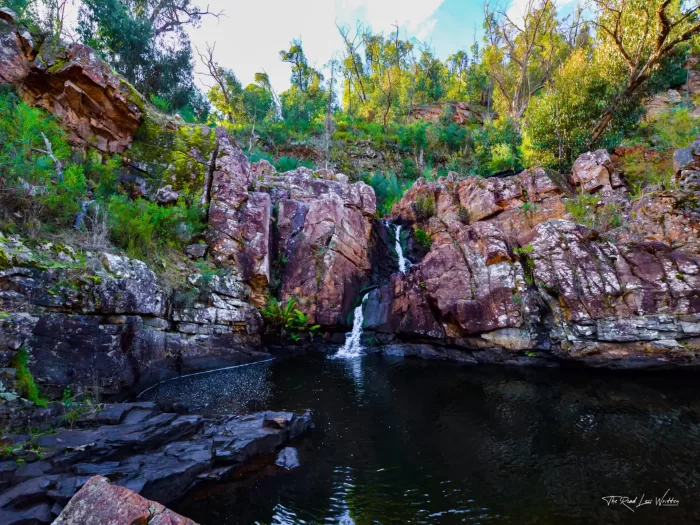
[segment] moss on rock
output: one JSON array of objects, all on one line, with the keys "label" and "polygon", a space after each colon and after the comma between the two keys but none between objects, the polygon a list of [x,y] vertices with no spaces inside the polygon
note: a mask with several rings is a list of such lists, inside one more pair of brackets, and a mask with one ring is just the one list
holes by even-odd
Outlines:
[{"label": "moss on rock", "polygon": [[193,196],[201,189],[212,153],[217,145],[214,131],[207,126],[186,124],[177,118],[160,115],[151,109],[146,112],[144,122],[135,133],[135,139],[131,149],[128,153],[129,160],[147,174],[147,178],[160,184],[170,184],[177,190]]}]

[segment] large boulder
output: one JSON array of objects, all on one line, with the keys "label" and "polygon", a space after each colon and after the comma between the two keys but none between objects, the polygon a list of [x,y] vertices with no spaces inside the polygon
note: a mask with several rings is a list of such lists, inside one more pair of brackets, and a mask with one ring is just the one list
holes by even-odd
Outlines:
[{"label": "large boulder", "polygon": [[700,189],[700,140],[694,142],[688,147],[675,150],[673,157],[673,164],[677,182],[682,189],[693,191]]},{"label": "large boulder", "polygon": [[197,525],[193,521],[173,512],[157,502],[147,500],[133,491],[126,488],[111,484],[107,478],[100,476],[94,476],[87,481],[56,519],[53,525],[138,525],[144,523],[155,525]]},{"label": "large boulder", "polygon": [[587,152],[578,157],[573,166],[570,181],[573,185],[581,188],[584,193],[592,193],[603,188],[611,186],[611,167],[612,160],[607,150],[602,149],[592,152]]},{"label": "large boulder", "polygon": [[253,293],[252,300],[256,306],[264,306],[267,287],[270,281],[270,228],[272,212],[272,202],[268,194],[252,191],[253,177],[248,160],[223,129],[217,129],[218,153],[211,180],[208,241],[210,254],[218,265],[235,268],[251,285]]},{"label": "large boulder", "polygon": [[[312,322],[326,326],[345,325],[361,287],[369,282],[371,271],[370,239],[372,232],[372,222],[376,214],[376,202],[373,190],[362,182],[350,184],[344,175],[325,170],[314,172],[304,168],[279,175],[266,161],[250,167],[242,160],[227,172],[219,169],[214,175],[210,219],[210,246],[218,262],[235,261],[253,287],[255,305],[264,304],[268,284],[279,290],[282,300],[297,299],[299,309],[308,314]],[[271,241],[275,248],[275,256],[270,253]],[[273,235],[270,227],[273,220],[275,224]],[[226,192],[213,190],[223,186]],[[270,212],[273,207],[276,213],[272,218]]]}]

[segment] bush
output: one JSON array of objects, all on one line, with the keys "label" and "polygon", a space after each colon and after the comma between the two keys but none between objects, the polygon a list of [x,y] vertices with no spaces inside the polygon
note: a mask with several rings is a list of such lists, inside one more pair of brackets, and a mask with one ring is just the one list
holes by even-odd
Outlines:
[{"label": "bush", "polygon": [[670,158],[663,157],[657,158],[646,158],[644,151],[635,151],[622,157],[624,175],[633,196],[639,196],[646,187],[654,185],[659,185],[666,190],[670,190],[675,188],[675,180]]},{"label": "bush", "polygon": [[289,331],[291,340],[299,341],[302,334],[307,333],[313,334],[320,329],[319,325],[311,325],[308,315],[299,310],[295,299],[291,296],[284,305],[274,297],[269,297],[267,304],[260,312],[269,329],[283,333]]},{"label": "bush", "polygon": [[638,134],[642,137],[646,137],[650,145],[660,150],[666,150],[684,148],[689,146],[696,138],[700,132],[700,123],[697,118],[691,115],[688,107],[680,107],[669,111],[657,114],[649,118],[645,123],[641,125]]},{"label": "bush", "polygon": [[430,250],[432,245],[432,241],[429,235],[422,229],[414,226],[414,235],[417,242],[422,247],[426,250]]},{"label": "bush", "polygon": [[4,185],[14,185],[19,183],[21,179],[27,183],[37,186],[45,186],[57,176],[54,163],[46,153],[45,136],[51,145],[53,154],[64,164],[70,158],[71,151],[64,132],[50,115],[43,110],[30,107],[23,103],[13,91],[4,86],[0,90],[0,177]]},{"label": "bush", "polygon": [[47,400],[40,395],[39,390],[27,366],[29,354],[26,348],[20,348],[14,356],[12,364],[16,371],[16,383],[20,394],[33,403],[38,406],[46,406]]},{"label": "bush", "polygon": [[64,180],[56,182],[54,185],[48,185],[46,193],[40,195],[40,200],[45,207],[44,214],[49,218],[53,219],[58,225],[69,226],[73,224],[76,216],[81,209],[81,204],[87,192],[87,184],[82,165],[72,164],[64,171]]},{"label": "bush", "polygon": [[364,181],[374,189],[377,201],[377,211],[380,216],[384,216],[390,214],[394,204],[400,200],[404,194],[406,189],[410,186],[410,182],[399,179],[395,173],[390,172],[388,173],[374,173],[370,176],[364,176]]},{"label": "bush", "polygon": [[186,205],[182,199],[174,206],[165,207],[142,199],[132,200],[120,195],[114,195],[109,202],[109,221],[112,239],[115,244],[127,251],[130,256],[137,258],[151,258],[155,250],[166,247],[175,247],[180,248],[194,236],[203,231],[202,213],[199,207]]},{"label": "bush", "polygon": [[508,118],[502,118],[494,121],[486,121],[483,126],[472,131],[470,140],[473,153],[473,169],[478,175],[487,176],[505,170],[517,170],[522,168],[519,150],[522,142],[522,138],[514,122]]},{"label": "bush", "polygon": [[604,232],[622,225],[622,215],[620,206],[614,203],[610,203],[598,208],[600,197],[597,195],[581,194],[576,197],[565,201],[565,209],[573,218],[575,222],[597,231]]},{"label": "bush", "polygon": [[436,210],[435,197],[431,194],[426,195],[420,193],[413,204],[413,209],[417,220],[420,222],[426,221],[434,216]]}]

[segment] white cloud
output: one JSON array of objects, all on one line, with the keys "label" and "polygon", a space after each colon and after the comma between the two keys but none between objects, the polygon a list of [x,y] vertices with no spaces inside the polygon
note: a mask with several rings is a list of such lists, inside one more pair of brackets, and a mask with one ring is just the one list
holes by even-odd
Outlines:
[{"label": "white cloud", "polygon": [[[378,32],[390,32],[397,23],[401,29],[403,38],[415,37],[422,41],[430,38],[437,21],[434,15],[445,0],[249,0],[234,2],[230,0],[200,0],[197,5],[205,5],[213,12],[224,11],[225,15],[219,18],[205,17],[200,27],[189,30],[193,46],[204,52],[207,44],[216,44],[215,59],[222,65],[233,70],[244,85],[253,81],[254,74],[264,69],[269,75],[274,88],[280,93],[289,87],[290,66],[281,62],[278,51],[288,49],[291,39],[301,38],[309,61],[315,67],[321,69],[334,55],[342,50],[343,44],[335,24],[354,26],[357,20]],[[80,0],[76,0],[69,8],[69,26],[75,27]],[[200,73],[204,70],[195,51],[196,71]],[[210,83],[205,76],[199,75],[199,82],[204,88]]]},{"label": "white cloud", "polygon": [[193,44],[202,49],[206,43],[217,42],[216,57],[221,64],[234,70],[243,83],[251,82],[255,73],[263,69],[267,71],[276,90],[283,91],[289,86],[290,66],[281,62],[278,51],[288,48],[292,39],[301,38],[310,63],[320,69],[343,47],[335,24],[354,26],[357,20],[377,31],[391,31],[394,24],[399,24],[405,36],[417,37],[421,40],[428,39],[436,24],[434,14],[445,0],[295,0],[262,0],[231,3],[225,0],[209,0],[210,11],[220,9],[226,11],[226,16],[217,21],[211,18],[204,20],[201,27],[191,31]]}]

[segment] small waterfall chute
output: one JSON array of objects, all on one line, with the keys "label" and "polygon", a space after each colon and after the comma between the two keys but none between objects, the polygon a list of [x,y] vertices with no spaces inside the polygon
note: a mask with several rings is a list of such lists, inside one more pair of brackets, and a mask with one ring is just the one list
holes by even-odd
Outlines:
[{"label": "small waterfall chute", "polygon": [[369,293],[365,294],[358,307],[355,308],[354,313],[353,330],[346,335],[346,341],[344,346],[333,356],[339,358],[354,358],[362,355],[361,337],[363,332],[363,321],[364,323],[363,307],[368,297]]},{"label": "small waterfall chute", "polygon": [[402,228],[402,225],[396,225],[395,232],[395,249],[397,253],[399,270],[402,274],[406,273],[407,269],[410,265],[410,262],[405,258],[401,244],[400,240],[400,236]]}]

